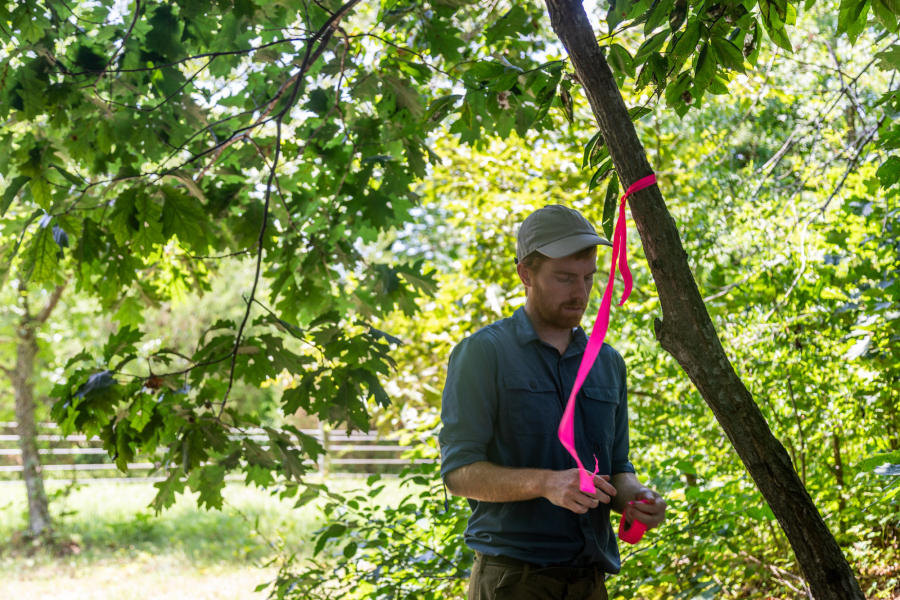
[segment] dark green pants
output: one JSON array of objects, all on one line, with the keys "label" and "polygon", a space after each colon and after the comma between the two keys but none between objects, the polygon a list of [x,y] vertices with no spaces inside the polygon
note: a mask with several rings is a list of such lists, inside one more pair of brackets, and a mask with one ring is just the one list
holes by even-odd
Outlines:
[{"label": "dark green pants", "polygon": [[578,600],[609,600],[604,581],[605,574],[597,570],[592,577],[576,579],[561,579],[544,575],[541,571],[550,571],[527,565],[521,567],[493,564],[478,552],[473,568],[468,590],[468,600]]}]

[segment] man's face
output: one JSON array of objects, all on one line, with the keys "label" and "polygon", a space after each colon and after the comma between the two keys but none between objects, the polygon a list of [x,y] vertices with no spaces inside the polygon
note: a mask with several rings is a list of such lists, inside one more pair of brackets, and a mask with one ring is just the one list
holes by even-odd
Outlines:
[{"label": "man's face", "polygon": [[596,254],[583,258],[566,257],[557,259],[546,259],[539,267],[535,273],[526,269],[526,273],[520,273],[526,286],[530,287],[529,301],[533,306],[538,317],[547,325],[561,329],[570,329],[579,325],[586,308],[596,270]]}]

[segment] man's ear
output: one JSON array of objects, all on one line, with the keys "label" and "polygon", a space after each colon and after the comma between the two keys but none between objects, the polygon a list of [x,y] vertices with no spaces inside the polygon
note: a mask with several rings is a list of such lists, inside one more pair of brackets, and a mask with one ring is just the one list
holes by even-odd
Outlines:
[{"label": "man's ear", "polygon": [[533,286],[532,275],[528,268],[520,262],[516,265],[517,267],[517,272],[521,281],[526,288],[530,288]]}]

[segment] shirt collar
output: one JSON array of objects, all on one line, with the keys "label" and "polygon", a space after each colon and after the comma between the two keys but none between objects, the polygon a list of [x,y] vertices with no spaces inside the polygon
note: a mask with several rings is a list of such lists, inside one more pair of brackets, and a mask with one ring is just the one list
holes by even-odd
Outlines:
[{"label": "shirt collar", "polygon": [[564,357],[581,354],[585,351],[588,339],[587,335],[581,326],[577,326],[573,331],[573,337],[571,342],[568,347]]},{"label": "shirt collar", "polygon": [[518,343],[523,346],[535,340],[539,340],[539,337],[532,326],[523,306],[516,310],[513,315],[512,320],[515,325]]},{"label": "shirt collar", "polygon": [[[517,340],[521,347],[529,343],[540,339],[533,327],[525,311],[524,307],[521,307],[513,313],[512,319],[516,329]],[[583,353],[587,344],[587,335],[581,326],[574,328],[572,341],[567,350],[566,355],[570,355],[574,353]]]}]

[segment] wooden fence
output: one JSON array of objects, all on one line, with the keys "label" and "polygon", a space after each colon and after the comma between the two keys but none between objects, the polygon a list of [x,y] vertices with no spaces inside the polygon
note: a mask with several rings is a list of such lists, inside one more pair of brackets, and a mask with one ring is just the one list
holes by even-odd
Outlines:
[{"label": "wooden fence", "polygon": [[[144,457],[145,462],[135,462],[128,465],[129,474],[123,473],[112,463],[99,438],[76,435],[63,436],[58,433],[58,426],[53,423],[39,424],[38,442],[44,480],[76,481],[80,483],[114,482],[118,483],[162,481],[165,477],[153,476],[159,465],[148,461],[150,457]],[[403,467],[415,463],[433,462],[429,459],[405,459],[401,457],[403,453],[416,447],[411,445],[400,445],[396,436],[381,437],[374,431],[366,433],[319,429],[300,430],[318,439],[327,451],[315,462],[308,459],[304,462],[319,476],[328,478],[365,477],[376,472],[388,477],[397,475]],[[20,484],[22,467],[16,423],[0,422],[0,485]],[[265,443],[269,439],[262,430],[248,430],[246,438]],[[242,475],[234,474],[227,479],[243,479]],[[135,475],[142,472],[146,475]]]}]

